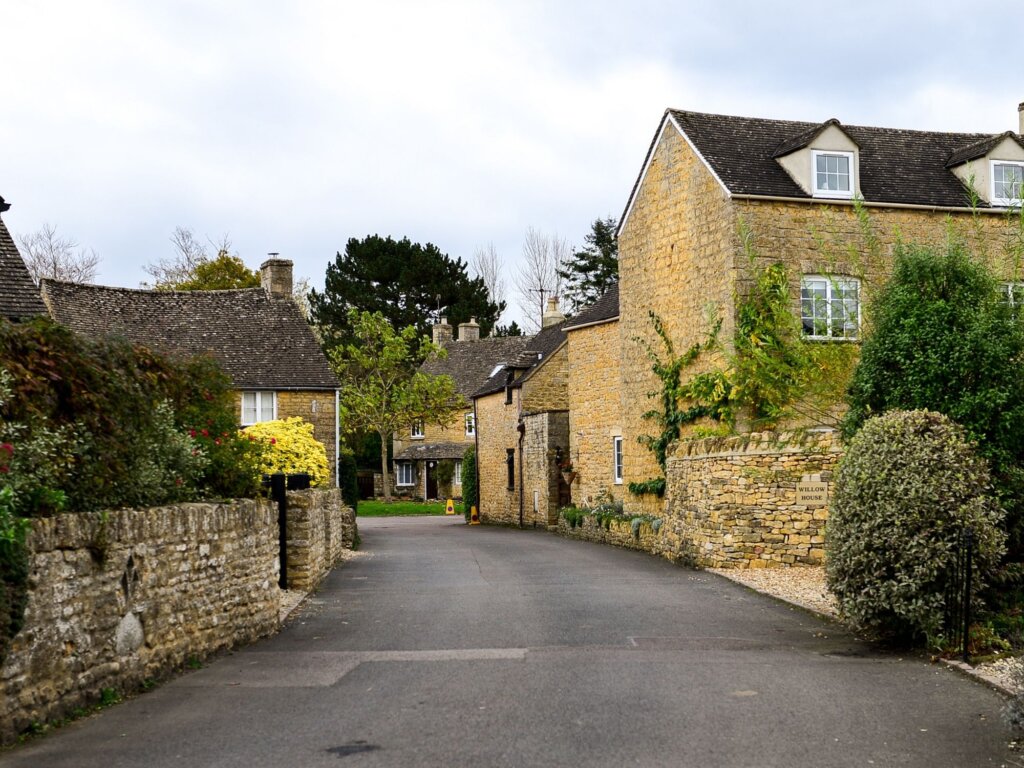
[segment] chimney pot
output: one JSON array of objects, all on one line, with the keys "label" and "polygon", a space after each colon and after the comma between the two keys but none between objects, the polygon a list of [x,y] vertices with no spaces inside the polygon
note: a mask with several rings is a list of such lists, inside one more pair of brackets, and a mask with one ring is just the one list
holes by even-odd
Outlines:
[{"label": "chimney pot", "polygon": [[1019,121],[1018,132],[1020,135],[1024,136],[1024,101],[1018,105],[1018,117]]},{"label": "chimney pot", "polygon": [[451,325],[447,323],[447,318],[442,315],[437,323],[432,326],[432,340],[435,345],[439,346],[443,346],[453,338],[453,329]]},{"label": "chimney pot", "polygon": [[272,258],[263,262],[260,268],[261,278],[261,286],[271,296],[277,298],[292,298],[293,292],[293,261],[285,259]]},{"label": "chimney pot", "polygon": [[471,318],[470,322],[458,324],[458,337],[460,341],[475,341],[480,339],[480,327],[475,318]]},{"label": "chimney pot", "polygon": [[565,320],[565,316],[560,312],[558,304],[559,300],[557,296],[553,296],[547,299],[547,307],[542,317],[542,328],[546,328],[559,323]]}]

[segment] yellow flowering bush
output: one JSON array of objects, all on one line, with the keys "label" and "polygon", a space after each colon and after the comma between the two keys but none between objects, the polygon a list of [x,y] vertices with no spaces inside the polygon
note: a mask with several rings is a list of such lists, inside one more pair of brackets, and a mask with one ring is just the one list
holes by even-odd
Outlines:
[{"label": "yellow flowering bush", "polygon": [[260,474],[271,474],[281,472],[286,474],[307,473],[311,478],[311,485],[316,486],[325,483],[330,476],[325,446],[314,438],[312,424],[305,421],[300,417],[289,418],[257,423],[243,430],[244,434],[266,445],[259,468]]}]

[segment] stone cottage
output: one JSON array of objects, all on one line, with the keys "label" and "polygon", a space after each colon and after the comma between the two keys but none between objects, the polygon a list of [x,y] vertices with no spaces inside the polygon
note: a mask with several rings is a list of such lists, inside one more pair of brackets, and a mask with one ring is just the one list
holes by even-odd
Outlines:
[{"label": "stone cottage", "polygon": [[[734,331],[738,297],[748,289],[758,265],[784,263],[794,310],[801,319],[805,337],[823,344],[857,344],[861,334],[861,301],[889,275],[893,245],[899,240],[941,244],[953,229],[1005,279],[1011,298],[1023,286],[1011,245],[1020,230],[1019,208],[1024,174],[1024,105],[1020,106],[1018,130],[996,134],[936,132],[846,125],[834,119],[816,123],[719,115],[669,109],[661,119],[623,213],[618,232],[620,278],[617,319],[605,332],[617,335],[620,354],[619,419],[622,453],[623,484],[662,474],[654,458],[638,438],[654,429],[642,416],[650,407],[649,393],[660,388],[640,339],[657,343],[649,313],[659,316],[678,353],[706,337],[710,313],[723,319],[721,337],[727,344]],[[807,505],[811,487],[827,481],[829,464],[820,457],[838,450],[827,434],[829,422],[793,424],[825,430],[814,449],[779,448],[777,439],[714,440],[679,446],[669,460],[666,499],[622,493],[628,509],[666,515],[665,535],[679,542],[698,542],[697,562],[743,566],[805,561],[819,537],[825,510]],[[579,360],[572,347],[580,331],[570,331],[570,361]],[[745,470],[749,451],[760,457]]]},{"label": "stone cottage", "polygon": [[495,370],[484,385],[473,394],[478,433],[479,513],[483,522],[536,527],[556,525],[559,508],[571,502],[571,474],[562,472],[569,462],[569,369],[564,316],[557,310],[557,299],[550,299],[543,320],[542,330],[528,342],[520,354]]},{"label": "stone cottage", "polygon": [[[0,317],[16,322],[48,314],[39,292],[6,226],[0,216]],[[0,215],[10,209],[10,205],[0,196]]]},{"label": "stone cottage", "polygon": [[262,288],[210,291],[154,291],[79,284],[48,280],[41,281],[43,300],[55,320],[86,336],[118,336],[172,355],[211,355],[231,378],[236,391],[236,405],[240,426],[297,416],[313,424],[315,438],[325,446],[331,471],[331,484],[337,483],[337,462],[340,428],[338,402],[339,383],[309,326],[292,297],[292,261],[272,258],[261,265]]},{"label": "stone cottage", "polygon": [[463,408],[453,422],[447,426],[427,423],[415,423],[393,437],[394,470],[392,474],[393,491],[394,495],[437,499],[442,491],[436,476],[439,462],[453,461],[454,471],[450,491],[457,498],[462,496],[462,458],[467,448],[476,444],[477,428],[471,400],[472,394],[485,382],[495,369],[516,357],[529,341],[529,337],[504,337],[480,338],[478,325],[473,319],[458,326],[458,338],[454,335],[452,327],[443,316],[432,328],[432,341],[446,351],[446,356],[428,359],[419,370],[430,375],[446,375],[452,378]]}]

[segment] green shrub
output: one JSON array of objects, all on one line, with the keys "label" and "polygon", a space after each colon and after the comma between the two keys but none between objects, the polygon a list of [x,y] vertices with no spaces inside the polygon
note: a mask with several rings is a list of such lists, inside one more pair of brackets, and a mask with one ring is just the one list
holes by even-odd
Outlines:
[{"label": "green shrub", "polygon": [[353,451],[347,448],[342,448],[339,456],[338,467],[339,485],[344,503],[352,508],[353,512],[358,512],[359,492],[356,460]]},{"label": "green shrub", "polygon": [[942,414],[925,411],[893,411],[867,421],[850,443],[837,474],[827,529],[827,580],[844,614],[861,628],[885,636],[915,639],[924,636],[934,641],[941,637],[947,575],[961,530],[970,525],[975,535],[975,567],[980,580],[992,571],[1002,555],[1005,535],[1000,528],[1001,510],[990,494],[988,466],[966,439],[963,430]]},{"label": "green shrub", "polygon": [[1018,463],[1024,454],[1024,376],[1019,375],[1024,352],[1024,327],[999,294],[997,281],[984,265],[972,259],[964,247],[953,241],[943,250],[906,244],[896,247],[892,278],[865,308],[871,326],[848,391],[849,410],[842,427],[847,440],[871,417],[892,409],[938,411],[962,426],[990,466],[996,490],[1005,509],[1011,559],[1024,559],[1024,537],[1021,528],[1024,517],[1024,480]]},{"label": "green shrub", "polygon": [[464,514],[467,521],[471,518],[471,507],[479,505],[477,482],[476,460],[475,447],[468,447],[463,455],[462,480],[462,490]]}]

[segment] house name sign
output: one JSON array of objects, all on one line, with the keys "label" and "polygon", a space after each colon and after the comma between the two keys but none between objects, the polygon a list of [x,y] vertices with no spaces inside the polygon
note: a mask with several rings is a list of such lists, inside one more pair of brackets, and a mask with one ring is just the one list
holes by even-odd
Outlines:
[{"label": "house name sign", "polygon": [[796,504],[806,506],[826,506],[828,499],[828,492],[829,488],[827,482],[798,482],[796,490]]}]

